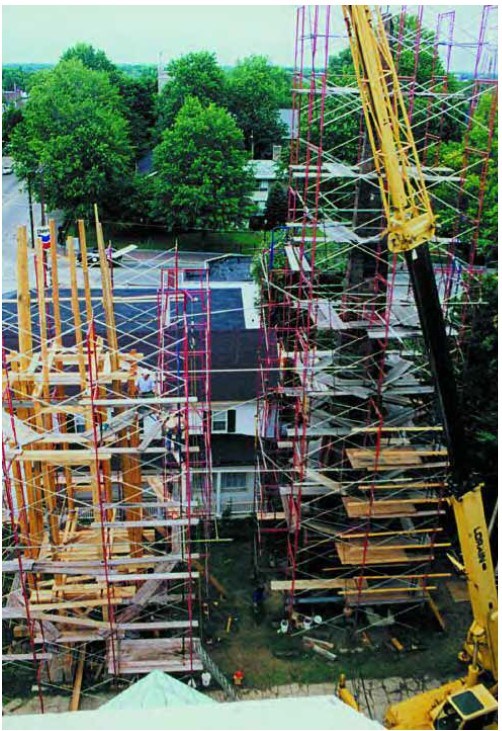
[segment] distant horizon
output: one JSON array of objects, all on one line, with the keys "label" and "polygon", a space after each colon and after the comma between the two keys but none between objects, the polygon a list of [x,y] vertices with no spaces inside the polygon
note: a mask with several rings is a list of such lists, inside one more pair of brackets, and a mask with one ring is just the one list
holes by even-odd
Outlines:
[{"label": "distant horizon", "polygon": [[[141,65],[158,66],[160,53],[164,64],[189,52],[207,50],[214,52],[221,66],[232,67],[241,59],[253,54],[265,55],[275,64],[288,68],[293,67],[296,17],[296,6],[290,5],[143,5],[66,6],[62,5],[4,5],[2,9],[3,27],[2,34],[3,46],[2,65],[55,65],[65,50],[79,42],[88,43],[105,52],[109,59],[117,65]],[[435,32],[437,15],[455,9],[455,44],[451,57],[451,70],[456,73],[468,73],[474,68],[477,41],[483,5],[460,6],[424,5],[424,27]],[[332,42],[332,55],[348,46],[340,6],[333,6],[332,25],[335,38]],[[488,27],[488,40],[493,48],[497,42],[493,30]],[[416,14],[418,6],[407,6],[409,14]],[[445,53],[444,41],[439,47],[441,55]]]}]

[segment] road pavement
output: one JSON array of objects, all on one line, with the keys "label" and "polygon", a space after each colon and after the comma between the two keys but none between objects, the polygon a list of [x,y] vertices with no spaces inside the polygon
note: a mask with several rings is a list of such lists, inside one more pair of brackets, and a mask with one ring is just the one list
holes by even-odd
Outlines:
[{"label": "road pavement", "polygon": [[[25,224],[30,238],[28,195],[23,185],[19,182],[15,175],[3,175],[2,198],[3,207],[2,214],[2,291],[4,298],[6,293],[17,291],[16,267],[17,227]],[[174,266],[174,253],[165,251],[136,250],[125,257],[121,264],[113,268],[113,282],[115,287],[157,287],[160,282],[160,268]],[[201,267],[206,260],[219,254],[201,252],[188,252],[179,254],[179,267]],[[70,278],[68,260],[64,250],[60,248],[58,267],[60,287],[70,287]],[[90,279],[91,287],[100,288],[101,282],[99,266],[90,268]],[[29,261],[30,287],[34,287],[36,283],[33,252],[30,250]],[[34,227],[40,224],[40,205],[34,204]],[[80,265],[78,271],[79,287],[83,285]]]},{"label": "road pavement", "polygon": [[[4,293],[10,290],[16,289],[16,239],[18,226],[25,224],[30,236],[28,195],[22,183],[20,183],[14,174],[2,175],[2,289]],[[3,158],[4,163],[7,158]],[[33,270],[30,274],[34,275]]]}]

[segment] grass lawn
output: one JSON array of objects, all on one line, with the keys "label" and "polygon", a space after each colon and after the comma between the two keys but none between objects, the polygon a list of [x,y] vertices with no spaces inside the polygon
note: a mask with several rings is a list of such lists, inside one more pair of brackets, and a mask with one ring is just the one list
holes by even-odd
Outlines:
[{"label": "grass lawn", "polygon": [[[321,612],[326,620],[339,614],[335,622],[330,621],[307,634],[333,643],[337,660],[333,662],[320,657],[303,646],[301,633],[290,635],[277,634],[278,626],[284,615],[281,594],[267,592],[266,612],[261,624],[257,624],[252,610],[253,572],[253,548],[249,526],[245,527],[240,520],[222,530],[221,537],[232,536],[233,542],[215,543],[211,546],[210,571],[228,591],[229,596],[211,610],[210,626],[212,635],[222,639],[216,646],[208,648],[212,657],[230,679],[238,667],[245,673],[245,684],[247,688],[267,689],[273,686],[288,683],[306,684],[336,682],[340,673],[344,672],[349,678],[383,678],[392,676],[409,677],[428,675],[442,681],[463,672],[456,658],[465,636],[469,620],[469,603],[455,604],[446,589],[441,594],[441,609],[449,627],[446,633],[439,631],[429,609],[413,609],[402,617],[402,623],[389,627],[375,627],[368,630],[372,646],[366,647],[350,640],[341,615],[342,605],[332,605]],[[397,637],[408,650],[400,653],[389,645],[390,637]],[[229,615],[235,618],[228,633],[226,627]],[[421,649],[411,651],[412,642]]]},{"label": "grass lawn", "polygon": [[[194,232],[174,234],[158,228],[144,227],[132,227],[126,228],[105,223],[103,226],[105,242],[111,241],[114,247],[121,248],[133,243],[142,249],[163,250],[173,249],[177,243],[180,251],[206,251],[220,253],[238,253],[251,255],[265,247],[264,240],[265,232],[248,230],[236,231],[210,232]],[[88,226],[87,233],[87,242],[89,247],[96,246],[95,230],[92,226]],[[71,235],[78,235],[75,231]]]}]

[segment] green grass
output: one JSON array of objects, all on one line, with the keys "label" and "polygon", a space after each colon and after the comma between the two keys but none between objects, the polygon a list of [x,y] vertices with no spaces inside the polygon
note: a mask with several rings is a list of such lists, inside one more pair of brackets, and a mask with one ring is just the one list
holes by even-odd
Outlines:
[{"label": "green grass", "polygon": [[[427,674],[441,682],[462,672],[456,659],[468,626],[469,603],[454,604],[445,588],[441,593],[440,605],[448,626],[446,634],[439,631],[429,609],[415,609],[403,616],[403,623],[389,628],[372,628],[368,631],[373,646],[364,648],[361,652],[343,653],[344,648],[353,649],[341,616],[336,622],[322,626],[310,635],[332,642],[335,646],[333,651],[339,658],[334,662],[325,660],[302,646],[302,635],[283,635],[277,633],[278,624],[284,615],[281,594],[269,594],[266,603],[266,615],[261,624],[257,625],[252,611],[253,571],[253,550],[249,529],[244,529],[241,521],[236,521],[231,529],[223,528],[221,536],[231,535],[234,542],[216,543],[211,546],[210,570],[229,592],[229,597],[212,607],[210,623],[213,635],[222,639],[210,650],[212,657],[230,679],[237,668],[244,670],[246,687],[260,689],[288,683],[308,684],[334,682],[343,671],[349,678],[384,678],[392,676],[411,677]],[[389,646],[390,636],[396,636],[409,651],[398,652]],[[325,608],[324,615],[327,620],[336,611],[340,616],[342,605],[337,610]],[[224,630],[229,616],[237,617],[228,633]],[[420,646],[419,650],[411,650],[412,643]]]},{"label": "green grass", "polygon": [[[141,249],[152,250],[172,250],[177,243],[180,251],[205,251],[219,253],[238,253],[251,255],[264,248],[264,233],[246,230],[240,231],[206,232],[195,232],[175,234],[158,228],[144,227],[132,227],[126,228],[109,224],[103,224],[105,242],[111,241],[114,247],[119,248],[134,244]],[[89,247],[97,246],[94,228],[89,226],[87,232],[87,243]],[[77,235],[76,231],[71,234]]]}]

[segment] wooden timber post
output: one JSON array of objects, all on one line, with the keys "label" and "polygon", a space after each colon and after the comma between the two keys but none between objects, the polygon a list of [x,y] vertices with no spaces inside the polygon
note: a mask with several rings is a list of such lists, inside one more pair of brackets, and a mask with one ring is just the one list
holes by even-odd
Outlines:
[{"label": "wooden timber post", "polygon": [[[29,281],[28,256],[28,243],[26,227],[18,227],[17,240],[17,284],[18,338],[19,361],[15,364],[16,371],[23,373],[27,370],[33,357],[32,325],[31,316],[31,299]],[[28,553],[30,557],[37,558],[43,536],[43,514],[40,490],[32,463],[28,461],[23,464],[23,469],[18,464],[14,471],[15,482],[22,489],[23,479],[26,492],[28,527],[31,547]],[[15,396],[21,401],[25,401],[29,390],[27,381],[21,380],[17,383]],[[23,420],[30,418],[30,410],[26,408],[19,408],[18,413],[19,418]],[[23,496],[16,491],[17,499]],[[29,450],[31,445],[27,445],[24,449]]]},{"label": "wooden timber post", "polygon": [[87,327],[89,327],[93,316],[91,294],[90,288],[89,271],[85,228],[85,224],[83,220],[79,218],[78,225],[81,259],[84,284],[85,301],[86,309]]},{"label": "wooden timber post", "polygon": [[[94,206],[95,212],[97,241],[99,253],[102,282],[103,305],[104,309],[107,333],[107,340],[110,351],[112,372],[116,372],[119,368],[118,347],[118,343],[113,306],[113,302],[110,271],[106,256],[104,241],[101,223],[99,222],[97,205]],[[120,381],[113,381],[112,386],[114,392],[120,393]]]},{"label": "wooden timber post", "polygon": [[51,271],[51,282],[52,296],[53,314],[55,337],[56,345],[62,346],[61,313],[60,307],[59,290],[58,263],[56,227],[56,223],[54,219],[50,219],[49,223],[50,233],[50,249]]},{"label": "wooden timber post", "polygon": [[[41,396],[42,400],[45,405],[49,403],[50,392],[49,385],[49,356],[47,322],[46,301],[44,283],[44,273],[43,250],[41,240],[37,237],[36,244],[36,257],[38,308],[40,335],[42,378],[40,391],[36,391],[37,396]],[[43,496],[47,509],[52,551],[56,552],[55,546],[60,544],[60,536],[54,475],[54,470],[44,461],[41,466]],[[34,398],[34,404],[35,416],[37,424],[41,431],[47,433],[52,431],[52,415],[46,411],[41,413],[40,398]],[[50,449],[52,445],[48,442],[42,445],[42,449]]]},{"label": "wooden timber post", "polygon": [[67,241],[67,246],[70,269],[71,293],[71,303],[74,321],[75,339],[79,372],[81,380],[81,390],[85,391],[87,384],[87,378],[83,345],[82,325],[79,300],[78,297],[78,285],[77,278],[76,259],[73,238],[68,236]]}]

